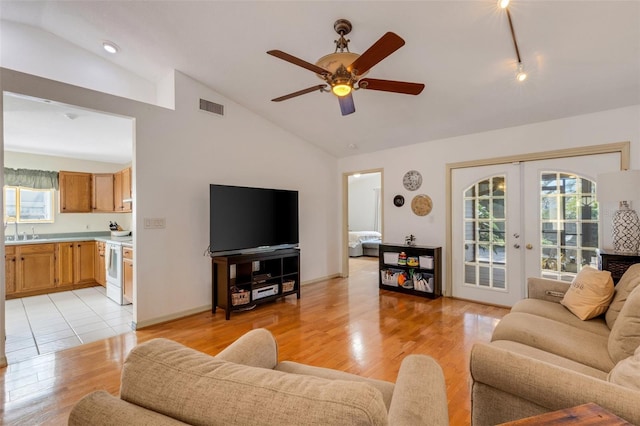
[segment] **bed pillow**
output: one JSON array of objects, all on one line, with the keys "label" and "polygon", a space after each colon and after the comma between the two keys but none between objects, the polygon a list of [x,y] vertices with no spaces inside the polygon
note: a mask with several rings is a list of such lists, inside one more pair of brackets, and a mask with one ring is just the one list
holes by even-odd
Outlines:
[{"label": "bed pillow", "polygon": [[587,320],[595,317],[605,312],[607,309],[614,293],[614,286],[610,271],[601,271],[586,265],[575,277],[560,303],[566,307],[575,315],[582,320]]}]

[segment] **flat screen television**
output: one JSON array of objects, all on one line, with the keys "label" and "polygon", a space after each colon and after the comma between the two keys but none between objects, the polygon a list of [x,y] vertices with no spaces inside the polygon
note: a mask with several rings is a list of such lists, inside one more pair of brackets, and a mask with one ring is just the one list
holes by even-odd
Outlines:
[{"label": "flat screen television", "polygon": [[299,242],[298,202],[298,191],[210,184],[210,246],[209,251],[214,255],[222,255],[291,247],[296,246]]}]

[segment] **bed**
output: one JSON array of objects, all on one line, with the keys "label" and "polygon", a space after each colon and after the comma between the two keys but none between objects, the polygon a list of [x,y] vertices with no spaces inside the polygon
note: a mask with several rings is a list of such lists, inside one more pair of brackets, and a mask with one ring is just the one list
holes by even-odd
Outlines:
[{"label": "bed", "polygon": [[381,233],[374,231],[349,231],[349,257],[369,256],[373,256],[377,257],[379,252],[379,246],[381,243]]}]

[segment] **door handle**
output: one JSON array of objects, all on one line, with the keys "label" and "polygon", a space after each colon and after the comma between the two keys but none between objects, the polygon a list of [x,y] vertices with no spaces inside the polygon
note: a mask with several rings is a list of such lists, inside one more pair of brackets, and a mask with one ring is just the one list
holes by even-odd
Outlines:
[{"label": "door handle", "polygon": [[530,250],[533,248],[532,244],[527,244],[526,247],[529,251]]}]

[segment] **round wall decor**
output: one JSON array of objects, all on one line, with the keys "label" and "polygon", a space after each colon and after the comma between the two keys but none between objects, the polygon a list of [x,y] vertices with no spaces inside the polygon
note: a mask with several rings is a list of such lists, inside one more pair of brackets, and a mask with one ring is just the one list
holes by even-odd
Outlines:
[{"label": "round wall decor", "polygon": [[421,186],[422,182],[422,176],[418,171],[414,170],[409,170],[411,171],[406,172],[403,178],[403,184],[406,189],[410,191],[415,191]]},{"label": "round wall decor", "polygon": [[403,196],[401,195],[396,195],[393,200],[393,202],[396,207],[400,207],[404,205],[405,200]]},{"label": "round wall decor", "polygon": [[419,194],[414,197],[411,203],[412,210],[416,215],[421,216],[425,216],[429,214],[432,209],[432,202],[431,198],[427,195],[423,194]]}]

